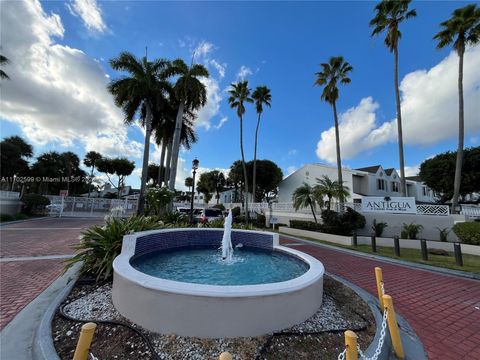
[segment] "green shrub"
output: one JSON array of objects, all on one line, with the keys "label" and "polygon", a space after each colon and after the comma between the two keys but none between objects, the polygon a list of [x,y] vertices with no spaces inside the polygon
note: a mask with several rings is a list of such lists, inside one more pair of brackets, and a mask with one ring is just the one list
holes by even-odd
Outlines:
[{"label": "green shrub", "polygon": [[237,215],[239,216],[234,216],[233,219],[233,223],[236,224],[244,224],[246,223],[246,219],[244,215]]},{"label": "green shrub", "polygon": [[464,222],[460,223],[456,223],[452,228],[455,233],[462,243],[474,245],[480,245],[480,222]]},{"label": "green shrub", "polygon": [[439,240],[443,242],[447,242],[448,240],[448,235],[450,232],[451,231],[447,228],[443,228],[443,229],[437,227],[437,228],[439,231]]},{"label": "green shrub", "polygon": [[383,222],[381,222],[377,223],[375,218],[373,221],[372,227],[372,231],[375,233],[376,237],[381,237],[385,228],[388,227],[387,223]]},{"label": "green shrub", "polygon": [[420,224],[414,224],[413,222],[409,224],[403,224],[403,228],[401,232],[401,238],[406,239],[417,239],[417,235],[420,233],[423,228],[424,227]]},{"label": "green shrub", "polygon": [[321,224],[318,224],[312,221],[294,220],[290,220],[290,228],[300,229],[303,230],[316,231],[321,232],[323,228]]},{"label": "green shrub", "polygon": [[258,213],[257,212],[256,217],[253,222],[254,226],[258,228],[265,228],[266,224],[266,216],[263,214]]},{"label": "green shrub", "polygon": [[224,228],[224,219],[214,219],[210,221],[201,222],[199,225],[199,227],[206,228]]},{"label": "green shrub", "polygon": [[175,192],[171,190],[166,187],[155,186],[148,189],[145,196],[147,205],[148,212],[153,215],[160,215],[164,213],[166,206],[173,200],[175,196]]},{"label": "green shrub", "polygon": [[322,226],[322,231],[328,233],[339,235],[343,235],[347,236],[351,235],[354,230],[365,227],[366,222],[365,217],[356,211],[348,207],[345,212],[340,214],[334,211],[330,210],[324,210],[321,215],[323,223]]},{"label": "green shrub", "polygon": [[185,214],[177,212],[167,212],[160,216],[159,219],[166,224],[179,225],[188,224],[189,222],[189,216]]},{"label": "green shrub", "polygon": [[222,211],[225,211],[225,208],[223,204],[217,204],[215,205],[211,208],[215,208],[218,209]]},{"label": "green shrub", "polygon": [[15,219],[13,215],[5,214],[0,214],[0,222],[6,222],[15,220]]},{"label": "green shrub", "polygon": [[239,216],[240,216],[241,211],[240,207],[235,207],[231,209],[232,215],[232,216],[234,219]]},{"label": "green shrub", "polygon": [[67,264],[66,269],[78,262],[83,262],[81,273],[89,273],[96,277],[96,281],[111,279],[113,272],[113,260],[120,254],[121,250],[123,236],[132,232],[136,232],[148,230],[159,229],[163,227],[157,218],[151,217],[138,216],[129,218],[110,218],[104,227],[95,225],[82,233],[81,243],[73,247],[78,253],[72,258],[66,261]]},{"label": "green shrub", "polygon": [[29,216],[23,213],[21,213],[14,215],[14,218],[17,220],[25,220],[29,218]]},{"label": "green shrub", "polygon": [[35,214],[42,213],[45,209],[46,206],[50,204],[50,200],[46,197],[38,194],[32,193],[28,194],[26,194],[22,197],[23,205],[23,211],[27,214]]}]

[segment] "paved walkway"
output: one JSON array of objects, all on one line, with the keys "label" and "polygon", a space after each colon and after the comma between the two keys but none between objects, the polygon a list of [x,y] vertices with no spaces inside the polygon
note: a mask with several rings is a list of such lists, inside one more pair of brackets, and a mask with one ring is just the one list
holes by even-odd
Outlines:
[{"label": "paved walkway", "polygon": [[51,284],[63,271],[64,265],[63,261],[74,253],[71,246],[78,243],[81,232],[92,224],[104,222],[100,219],[59,218],[50,218],[3,225],[0,228],[0,329],[4,328],[21,310]]},{"label": "paved walkway", "polygon": [[382,267],[386,293],[392,296],[396,310],[408,321],[422,341],[428,354],[429,359],[438,360],[480,359],[480,281],[467,279],[413,268],[358,256],[324,247],[307,244],[281,237],[281,244],[292,244],[297,249],[313,256],[320,260],[324,264],[326,271],[342,277],[366,290],[373,295],[377,296],[374,270],[376,266]]}]

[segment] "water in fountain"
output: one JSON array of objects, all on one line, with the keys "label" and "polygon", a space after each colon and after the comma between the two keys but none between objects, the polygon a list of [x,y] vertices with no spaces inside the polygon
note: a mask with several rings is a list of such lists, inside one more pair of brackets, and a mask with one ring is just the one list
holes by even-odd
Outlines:
[{"label": "water in fountain", "polygon": [[231,261],[233,256],[233,249],[231,239],[232,217],[232,213],[230,209],[228,216],[225,218],[224,225],[224,231],[222,241],[222,259],[224,260]]}]

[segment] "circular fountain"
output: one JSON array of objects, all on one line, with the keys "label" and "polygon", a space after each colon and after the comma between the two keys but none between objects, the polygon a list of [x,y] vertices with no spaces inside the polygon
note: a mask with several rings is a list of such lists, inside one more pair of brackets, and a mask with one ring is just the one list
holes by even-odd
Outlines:
[{"label": "circular fountain", "polygon": [[221,229],[190,228],[149,231],[126,235],[123,240],[121,253],[114,261],[114,279],[112,291],[113,304],[121,314],[135,323],[149,330],[160,333],[205,338],[256,336],[283,329],[302,322],[315,313],[322,304],[324,267],[320,262],[307,254],[279,245],[278,234],[258,231],[231,230],[231,217],[226,219],[225,232]]}]

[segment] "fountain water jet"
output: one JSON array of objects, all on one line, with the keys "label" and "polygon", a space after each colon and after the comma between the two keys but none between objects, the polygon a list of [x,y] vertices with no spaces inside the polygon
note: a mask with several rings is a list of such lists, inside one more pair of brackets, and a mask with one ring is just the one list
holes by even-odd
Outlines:
[{"label": "fountain water jet", "polygon": [[228,216],[225,218],[224,225],[224,231],[222,241],[222,259],[224,260],[231,261],[233,256],[233,248],[231,240],[232,218],[232,213],[230,209]]}]

